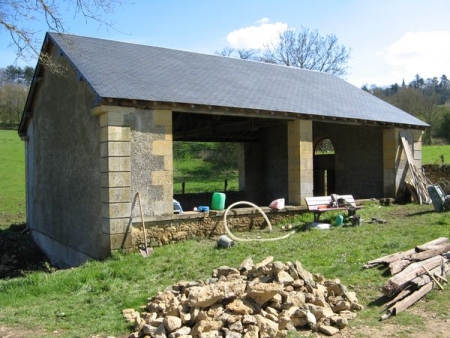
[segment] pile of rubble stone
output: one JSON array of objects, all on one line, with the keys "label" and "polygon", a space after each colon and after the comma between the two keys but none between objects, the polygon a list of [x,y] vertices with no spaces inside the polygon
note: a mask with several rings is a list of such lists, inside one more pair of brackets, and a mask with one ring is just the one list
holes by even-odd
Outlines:
[{"label": "pile of rubble stone", "polygon": [[140,313],[131,308],[123,310],[124,317],[129,321],[134,323],[135,332],[129,337],[167,337],[171,338],[180,337],[237,337],[251,338],[262,337],[286,337],[289,331],[310,330],[331,336],[348,326],[348,320],[356,318],[356,312],[364,308],[358,302],[355,292],[348,291],[346,286],[338,280],[328,280],[319,274],[313,275],[302,267],[300,261],[283,263],[268,257],[263,261],[255,265],[251,259],[247,259],[237,268],[223,266],[214,270],[211,277],[205,281],[181,281],[149,299],[144,311]]}]

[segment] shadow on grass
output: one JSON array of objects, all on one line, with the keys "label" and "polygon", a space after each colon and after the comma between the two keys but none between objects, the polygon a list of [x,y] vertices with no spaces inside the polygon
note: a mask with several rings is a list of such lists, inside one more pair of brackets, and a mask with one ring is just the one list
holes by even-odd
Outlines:
[{"label": "shadow on grass", "polygon": [[433,208],[433,210],[422,211],[418,212],[405,215],[407,217],[419,216],[429,214],[436,213],[436,212]]},{"label": "shadow on grass", "polygon": [[36,244],[27,228],[25,223],[21,223],[19,224],[12,224],[8,227],[0,229],[0,279],[22,277],[32,272],[39,271],[49,271],[50,265],[46,256],[45,255]]},{"label": "shadow on grass", "polygon": [[381,307],[384,309],[380,312],[384,312],[385,304],[386,304],[392,299],[384,295],[372,301],[367,304],[368,307],[377,307],[377,308]]}]

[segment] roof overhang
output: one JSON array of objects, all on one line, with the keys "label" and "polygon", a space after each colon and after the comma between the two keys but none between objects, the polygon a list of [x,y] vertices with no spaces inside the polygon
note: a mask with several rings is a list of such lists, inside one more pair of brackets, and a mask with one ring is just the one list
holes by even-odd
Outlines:
[{"label": "roof overhang", "polygon": [[363,119],[348,118],[342,117],[335,117],[318,114],[290,112],[270,110],[265,110],[234,107],[226,107],[176,102],[146,101],[111,98],[102,98],[101,104],[106,105],[132,107],[143,109],[158,109],[169,110],[184,113],[191,113],[213,115],[221,115],[245,117],[270,119],[285,120],[309,120],[323,122],[359,125],[385,127],[392,127],[412,129],[424,130],[430,126],[424,126],[401,123],[396,123]]}]

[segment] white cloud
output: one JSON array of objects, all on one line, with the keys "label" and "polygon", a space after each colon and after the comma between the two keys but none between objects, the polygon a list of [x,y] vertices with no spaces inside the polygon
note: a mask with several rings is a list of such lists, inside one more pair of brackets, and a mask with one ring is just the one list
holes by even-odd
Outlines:
[{"label": "white cloud", "polygon": [[397,77],[396,83],[404,79],[408,82],[413,80],[414,76],[418,73],[424,79],[435,76],[439,77],[443,74],[450,74],[450,31],[430,31],[428,32],[409,32],[405,34],[397,41],[388,47],[380,54],[391,67],[390,74],[391,77]]},{"label": "white cloud", "polygon": [[265,45],[277,41],[279,37],[279,34],[288,28],[287,24],[279,22],[273,24],[269,23],[269,18],[263,18],[257,21],[256,25],[242,28],[235,30],[231,32],[227,35],[227,40],[231,47],[236,48],[244,48],[248,49],[253,48],[255,49],[264,48]]}]

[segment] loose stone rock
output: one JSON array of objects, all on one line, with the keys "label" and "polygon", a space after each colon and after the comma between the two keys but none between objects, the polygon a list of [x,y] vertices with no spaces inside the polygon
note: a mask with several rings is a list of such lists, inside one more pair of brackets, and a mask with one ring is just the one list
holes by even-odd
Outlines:
[{"label": "loose stone rock", "polygon": [[132,309],[124,309],[122,313],[125,320],[134,323],[134,332],[128,337],[133,338],[145,337],[156,338],[202,338],[217,337],[240,338],[286,337],[289,331],[304,330],[309,328],[327,335],[333,335],[348,326],[348,321],[356,317],[356,311],[362,310],[363,306],[359,304],[355,293],[350,291],[338,280],[327,280],[323,275],[317,274],[313,275],[301,266],[300,261],[283,263],[268,257],[256,265],[250,258],[243,261],[238,269],[226,266],[219,267],[213,271],[212,277],[204,281],[181,281],[148,299],[144,312],[140,313]]}]

